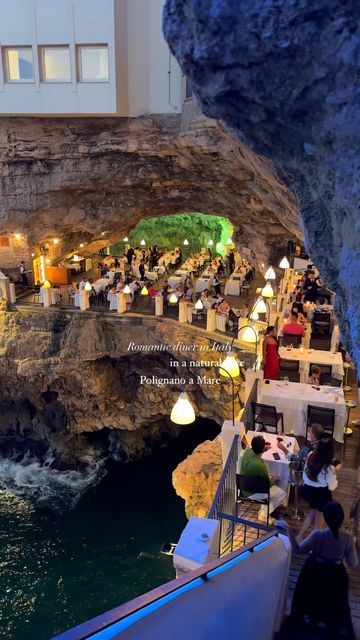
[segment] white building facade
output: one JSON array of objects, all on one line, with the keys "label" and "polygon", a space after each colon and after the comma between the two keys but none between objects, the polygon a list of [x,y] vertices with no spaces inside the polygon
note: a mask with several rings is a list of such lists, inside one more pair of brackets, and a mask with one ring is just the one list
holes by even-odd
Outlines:
[{"label": "white building facade", "polygon": [[180,113],[184,97],[184,82],[180,68],[170,53],[163,36],[161,26],[162,0],[0,0],[0,116],[108,116],[135,117],[149,113]]}]

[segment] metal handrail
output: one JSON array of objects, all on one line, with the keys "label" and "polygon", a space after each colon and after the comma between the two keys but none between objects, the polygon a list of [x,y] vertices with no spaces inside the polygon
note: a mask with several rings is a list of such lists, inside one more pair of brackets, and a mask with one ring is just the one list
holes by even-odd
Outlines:
[{"label": "metal handrail", "polygon": [[117,623],[143,611],[148,607],[157,603],[161,606],[161,600],[166,598],[165,605],[169,597],[172,593],[174,598],[182,595],[186,587],[199,580],[199,584],[194,586],[200,586],[216,576],[220,567],[225,567],[228,563],[232,569],[235,559],[241,560],[241,556],[255,550],[257,546],[262,545],[273,538],[278,537],[278,531],[272,531],[239,549],[234,551],[226,556],[205,564],[202,568],[192,571],[153,590],[105,613],[72,629],[53,637],[53,640],[88,640],[97,633],[104,631]]},{"label": "metal handrail", "polygon": [[[234,458],[235,456],[237,463],[238,451],[239,435],[235,435],[220,479],[218,487],[211,506],[207,517],[211,519],[218,519],[218,509],[222,500],[224,489],[233,464]],[[236,478],[234,478],[234,492],[235,490],[236,482]],[[234,502],[235,500],[235,492],[234,494]]]}]

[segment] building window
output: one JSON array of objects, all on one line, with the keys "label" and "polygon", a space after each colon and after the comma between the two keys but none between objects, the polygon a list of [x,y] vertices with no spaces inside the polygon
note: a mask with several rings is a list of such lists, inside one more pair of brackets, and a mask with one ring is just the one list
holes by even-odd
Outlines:
[{"label": "building window", "polygon": [[51,46],[47,47],[41,47],[40,50],[41,54],[40,58],[41,62],[41,78],[43,82],[70,82],[71,80],[70,51],[68,46]]},{"label": "building window", "polygon": [[30,47],[9,47],[4,49],[4,56],[5,78],[7,82],[30,82],[34,81],[34,74],[32,48]]},{"label": "building window", "polygon": [[81,45],[77,47],[78,77],[79,81],[84,82],[105,82],[109,80],[108,48],[107,45]]}]

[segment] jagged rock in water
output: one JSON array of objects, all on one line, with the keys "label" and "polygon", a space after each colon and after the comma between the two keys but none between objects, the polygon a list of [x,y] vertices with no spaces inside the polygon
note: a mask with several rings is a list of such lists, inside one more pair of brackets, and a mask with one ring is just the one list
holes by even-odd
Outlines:
[{"label": "jagged rock in water", "polygon": [[[277,175],[271,162],[257,156],[227,133],[221,124],[205,118],[188,103],[183,116],[146,116],[134,119],[117,118],[51,119],[2,118],[0,133],[0,165],[2,176],[0,187],[0,231],[21,231],[28,234],[31,246],[40,245],[47,239],[60,238],[62,253],[73,252],[75,247],[85,242],[90,252],[105,246],[108,238],[114,243],[121,240],[142,218],[195,211],[228,217],[234,224],[236,241],[259,265],[269,260],[269,253],[278,257],[291,234],[301,237],[296,200]],[[104,238],[101,234],[107,231],[108,235]]]},{"label": "jagged rock in water", "polygon": [[307,248],[328,284],[337,294],[337,308],[344,340],[360,367],[360,326],[359,303],[360,257],[359,253],[360,235],[359,199],[360,195],[360,101],[358,72],[360,59],[360,3],[355,0],[260,0],[165,0],[164,29],[169,44],[189,79],[196,98],[203,112],[209,117],[223,121],[233,134],[255,151],[273,160],[283,179],[294,191],[298,199]]},{"label": "jagged rock in water", "polygon": [[202,517],[207,517],[211,505],[217,489],[223,469],[222,460],[221,445],[220,438],[211,441],[207,441],[201,444],[182,462],[177,467],[173,472],[172,481],[177,494],[185,500],[185,510],[188,518],[193,516]]}]

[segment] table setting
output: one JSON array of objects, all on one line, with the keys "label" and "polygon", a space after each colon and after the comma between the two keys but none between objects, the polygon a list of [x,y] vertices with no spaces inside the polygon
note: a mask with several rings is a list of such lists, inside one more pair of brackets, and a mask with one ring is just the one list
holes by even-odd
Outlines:
[{"label": "table setting", "polygon": [[340,387],[318,386],[301,383],[296,383],[285,381],[264,381],[259,384],[258,391],[258,402],[269,405],[274,406],[278,413],[282,411],[284,419],[284,427],[285,433],[291,433],[298,436],[306,437],[306,431],[307,409],[308,405],[318,406],[335,410],[335,416],[334,439],[339,442],[343,442],[343,437],[347,416],[344,393]]}]

